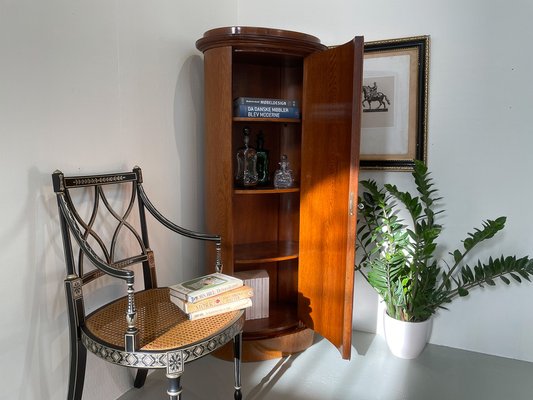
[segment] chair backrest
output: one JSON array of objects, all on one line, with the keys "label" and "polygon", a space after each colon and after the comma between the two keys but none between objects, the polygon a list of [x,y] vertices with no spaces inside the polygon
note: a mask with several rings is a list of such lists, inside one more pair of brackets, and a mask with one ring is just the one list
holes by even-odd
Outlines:
[{"label": "chair backrest", "polygon": [[[143,203],[138,193],[138,185],[142,183],[141,169],[137,167],[131,172],[83,176],[65,177],[61,171],[54,172],[53,177],[54,190],[57,196],[64,247],[67,276],[77,276],[85,284],[105,274],[126,280],[134,275],[123,268],[142,262],[146,288],[156,287],[155,272],[150,273],[150,267],[153,267]],[[120,250],[127,246],[131,252],[127,257]],[[132,238],[136,245],[135,249],[124,240]],[[78,245],[77,251],[73,248],[72,237]],[[86,265],[86,258],[92,265]],[[133,208],[138,202],[138,209]]]},{"label": "chair backrest", "polygon": [[127,268],[142,262],[143,277],[145,289],[151,289],[157,286],[154,258],[150,248],[146,218],[146,209],[158,221],[172,231],[188,237],[216,242],[216,269],[221,270],[220,251],[221,245],[219,236],[194,232],[178,226],[167,219],[153,206],[143,189],[141,168],[135,167],[132,171],[118,173],[67,177],[60,171],[55,171],[52,176],[54,190],[57,196],[67,275],[65,283],[71,330],[71,334],[76,335],[85,319],[85,307],[83,301],[83,286],[103,275],[107,275],[124,280],[127,286],[128,308],[125,312],[129,330],[125,333],[126,348],[130,351],[134,351],[137,330],[135,326],[136,314],[134,294],[134,271]]}]

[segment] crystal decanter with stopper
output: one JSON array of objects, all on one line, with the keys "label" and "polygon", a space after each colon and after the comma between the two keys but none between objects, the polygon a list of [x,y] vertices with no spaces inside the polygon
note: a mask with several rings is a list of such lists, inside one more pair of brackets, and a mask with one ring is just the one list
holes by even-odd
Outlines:
[{"label": "crystal decanter with stopper", "polygon": [[274,186],[277,188],[287,188],[292,187],[294,183],[294,179],[292,170],[290,169],[288,160],[286,155],[283,155],[279,164],[280,168],[275,171],[274,178]]},{"label": "crystal decanter with stopper", "polygon": [[258,181],[257,166],[256,168],[257,160],[257,153],[255,149],[249,146],[250,134],[250,129],[246,126],[243,130],[243,136],[244,146],[237,150],[237,172],[235,177],[236,185],[242,187],[252,187],[257,185]]}]

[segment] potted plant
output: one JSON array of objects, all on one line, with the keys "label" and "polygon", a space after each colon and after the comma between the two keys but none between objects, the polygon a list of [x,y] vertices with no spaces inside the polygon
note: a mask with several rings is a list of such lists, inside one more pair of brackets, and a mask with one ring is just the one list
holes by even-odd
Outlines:
[{"label": "potted plant", "polygon": [[[359,209],[356,247],[359,251],[360,260],[355,267],[382,298],[387,309],[384,323],[386,339],[393,354],[405,358],[415,358],[427,343],[431,318],[437,310],[446,308],[447,304],[459,297],[467,296],[471,289],[485,285],[494,286],[499,279],[506,284],[510,284],[510,278],[520,283],[524,279],[529,281],[533,271],[533,261],[528,257],[505,256],[491,257],[485,262],[478,261],[472,266],[465,263],[466,256],[480,243],[493,237],[505,227],[506,216],[485,221],[462,241],[463,246],[449,253],[450,262],[436,257],[437,240],[443,228],[436,220],[442,210],[437,210],[436,203],[440,200],[424,163],[416,161],[412,172],[417,191],[416,195],[398,189],[395,185],[385,184],[380,188],[374,180],[361,181],[364,191],[358,199]],[[391,335],[391,329],[395,329],[406,324],[407,331],[422,330],[421,333],[401,333],[402,337]],[[409,345],[410,334],[418,337],[421,343]],[[406,212],[408,223],[400,218],[400,212]],[[404,339],[408,339],[406,348],[402,348]]]}]

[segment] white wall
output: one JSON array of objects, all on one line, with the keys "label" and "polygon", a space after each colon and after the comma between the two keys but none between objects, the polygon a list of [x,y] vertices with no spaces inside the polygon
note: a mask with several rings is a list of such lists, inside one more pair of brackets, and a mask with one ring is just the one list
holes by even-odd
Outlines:
[{"label": "white wall", "polygon": [[[137,164],[143,167],[146,189],[162,211],[183,225],[198,229],[202,221],[202,185],[196,183],[202,176],[203,69],[201,53],[195,49],[195,41],[212,26],[235,24],[236,0],[197,0],[193,2],[121,0],[48,0],[1,0],[0,5],[0,166],[2,181],[0,188],[0,264],[2,269],[0,318],[1,327],[0,399],[62,399],[66,397],[68,369],[68,337],[63,288],[64,267],[55,200],[52,191],[50,174],[58,167],[67,173],[85,173],[129,169]],[[163,284],[196,274],[198,251],[187,242],[172,240],[160,229],[151,242],[158,243],[155,260],[163,267],[158,279]],[[84,399],[113,399],[132,386],[131,376],[124,369],[97,361],[89,354],[87,379],[92,385],[85,392]]]},{"label": "white wall", "polygon": [[[364,35],[366,41],[427,34],[431,36],[429,138],[429,165],[444,201],[444,231],[441,238],[442,250],[446,252],[461,245],[460,240],[484,219],[505,215],[508,219],[506,231],[482,250],[487,254],[533,254],[533,238],[531,234],[533,215],[529,200],[533,194],[530,178],[533,168],[531,124],[533,54],[531,49],[533,3],[526,0],[507,2],[499,0],[488,2],[482,0],[433,2],[419,0],[387,1],[381,0],[369,1],[333,0],[325,2],[313,2],[271,0],[263,3],[239,1],[239,24],[275,27],[302,31],[319,37],[327,45],[344,43],[355,35]],[[525,360],[533,361],[530,333],[533,329],[533,314],[529,309],[533,296],[533,284],[513,285],[474,291],[469,298],[456,301],[445,311],[439,312],[435,321],[431,342],[439,344]],[[377,299],[360,278],[356,286],[355,323],[356,328],[376,330]],[[391,181],[406,188],[410,186],[409,173],[367,173],[361,177]]]}]

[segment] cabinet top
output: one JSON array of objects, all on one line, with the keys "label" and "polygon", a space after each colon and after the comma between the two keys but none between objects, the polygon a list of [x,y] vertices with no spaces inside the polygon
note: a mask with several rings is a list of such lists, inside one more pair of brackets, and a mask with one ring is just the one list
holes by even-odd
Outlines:
[{"label": "cabinet top", "polygon": [[196,48],[203,52],[215,47],[232,46],[235,50],[255,52],[268,52],[304,56],[316,51],[325,50],[327,47],[321,43],[317,37],[303,33],[279,29],[272,28],[240,26],[231,26],[212,29],[204,33],[203,37],[196,41]]}]

